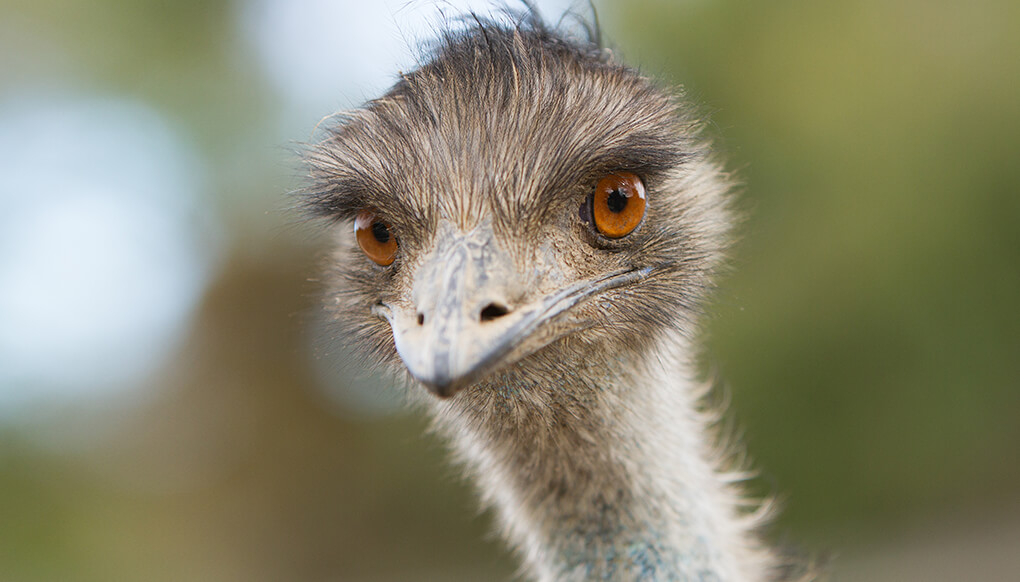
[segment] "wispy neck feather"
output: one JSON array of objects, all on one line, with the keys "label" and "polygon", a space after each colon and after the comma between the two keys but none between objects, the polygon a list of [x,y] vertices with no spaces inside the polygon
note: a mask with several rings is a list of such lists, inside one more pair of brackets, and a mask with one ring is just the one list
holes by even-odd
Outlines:
[{"label": "wispy neck feather", "polygon": [[486,503],[496,508],[505,536],[522,555],[527,573],[539,581],[590,580],[637,580],[752,581],[772,579],[773,559],[760,546],[753,530],[761,519],[749,513],[730,477],[722,472],[705,415],[698,411],[699,387],[692,381],[682,339],[675,334],[661,338],[640,362],[615,360],[611,357],[562,362],[562,349],[556,351],[561,361],[543,361],[540,351],[525,368],[504,373],[490,386],[481,386],[434,406],[438,430],[452,439],[456,455],[476,480]]}]

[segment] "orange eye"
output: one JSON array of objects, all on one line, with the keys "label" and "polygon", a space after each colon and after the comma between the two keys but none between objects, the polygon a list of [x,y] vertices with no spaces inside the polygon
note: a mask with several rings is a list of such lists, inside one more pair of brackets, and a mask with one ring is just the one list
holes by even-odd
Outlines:
[{"label": "orange eye", "polygon": [[390,265],[395,259],[398,247],[396,238],[392,233],[388,224],[380,220],[374,211],[365,209],[359,212],[355,219],[354,226],[358,244],[367,256],[376,263],[382,266]]},{"label": "orange eye", "polygon": [[633,232],[641,222],[645,213],[646,201],[644,185],[638,176],[629,172],[617,172],[603,177],[596,185],[592,200],[592,217],[599,232],[608,238],[621,238]]}]

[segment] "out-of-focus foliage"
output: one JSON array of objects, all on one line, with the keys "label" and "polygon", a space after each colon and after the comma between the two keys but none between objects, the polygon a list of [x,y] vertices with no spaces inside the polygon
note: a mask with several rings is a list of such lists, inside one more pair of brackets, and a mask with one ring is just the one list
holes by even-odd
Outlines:
[{"label": "out-of-focus foliage", "polygon": [[980,506],[992,511],[1017,490],[1020,469],[1015,450],[1020,438],[1020,237],[1020,140],[1020,5],[1009,2],[650,2],[614,12],[627,51],[653,70],[686,84],[691,95],[711,108],[714,132],[748,188],[740,201],[750,216],[711,331],[714,352],[740,420],[747,425],[754,457],[791,501],[783,519],[813,529],[837,521],[897,521],[934,510],[953,511]]},{"label": "out-of-focus foliage", "polygon": [[[881,547],[881,555],[898,555],[892,540],[935,524],[975,540],[988,522],[998,524],[994,541],[1017,538],[1020,423],[1020,174],[1020,37],[1020,5],[1012,1],[768,2],[640,0],[599,6],[606,34],[628,61],[685,89],[712,117],[708,130],[746,187],[737,201],[746,215],[734,261],[707,329],[707,363],[725,382],[734,416],[763,475],[751,485],[786,500],[775,535],[806,548]],[[0,101],[55,95],[115,96],[146,103],[189,139],[208,171],[207,209],[221,218],[227,250],[184,344],[148,384],[138,405],[50,408],[0,416],[0,579],[14,582],[147,580],[466,580],[510,577],[514,564],[490,537],[469,493],[416,416],[371,418],[341,407],[328,393],[345,389],[354,371],[335,369],[327,391],[321,381],[334,358],[331,343],[311,341],[323,241],[288,212],[284,193],[301,182],[290,142],[306,140],[325,111],[310,115],[305,126],[281,129],[282,97],[265,78],[236,21],[246,2],[6,0],[0,7]],[[887,568],[854,578],[852,561],[836,562],[837,579],[899,580],[910,579],[1005,579],[999,559],[954,541],[953,561],[933,574]]]}]

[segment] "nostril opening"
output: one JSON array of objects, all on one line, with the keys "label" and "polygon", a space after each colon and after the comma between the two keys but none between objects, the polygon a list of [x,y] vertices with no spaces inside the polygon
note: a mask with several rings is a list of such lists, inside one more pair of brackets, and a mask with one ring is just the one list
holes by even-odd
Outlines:
[{"label": "nostril opening", "polygon": [[423,325],[425,320],[425,317],[423,313],[418,313],[417,316],[417,321],[418,325]]},{"label": "nostril opening", "polygon": [[490,321],[506,315],[509,311],[507,307],[503,305],[495,303],[491,303],[481,311],[480,318],[482,322]]}]

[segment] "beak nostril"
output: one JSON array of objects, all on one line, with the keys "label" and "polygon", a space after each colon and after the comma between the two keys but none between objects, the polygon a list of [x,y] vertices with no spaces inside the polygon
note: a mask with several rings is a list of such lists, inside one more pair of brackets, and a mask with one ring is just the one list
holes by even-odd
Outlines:
[{"label": "beak nostril", "polygon": [[420,326],[424,324],[425,318],[424,314],[422,313],[418,313],[417,316],[417,324]]},{"label": "beak nostril", "polygon": [[496,303],[491,303],[482,310],[480,314],[480,320],[484,322],[493,320],[503,316],[509,313],[509,309],[504,305]]}]

